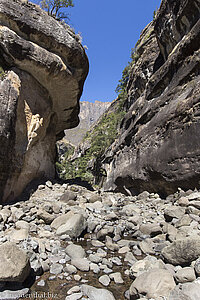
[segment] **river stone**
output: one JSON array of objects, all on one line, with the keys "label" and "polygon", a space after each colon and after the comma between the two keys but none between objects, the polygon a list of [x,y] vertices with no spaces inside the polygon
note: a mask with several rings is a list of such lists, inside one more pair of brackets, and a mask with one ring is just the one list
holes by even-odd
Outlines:
[{"label": "river stone", "polygon": [[67,254],[71,259],[84,258],[86,255],[85,251],[82,246],[73,244],[71,244],[67,246],[66,251]]},{"label": "river stone", "polygon": [[[1,292],[0,293],[0,299],[3,300],[17,299],[21,298],[26,299],[26,297],[25,297],[28,293],[29,292],[29,288],[21,288],[23,289],[15,290],[5,290]],[[28,296],[27,297],[28,299]]]},{"label": "river stone", "polygon": [[183,294],[191,298],[191,300],[195,300],[199,299],[200,293],[200,284],[198,283],[193,282],[191,283],[187,283],[183,284],[181,288],[182,288],[182,290]]},{"label": "river stone", "polygon": [[199,300],[200,290],[200,284],[197,282],[194,282],[190,283],[186,283],[178,285],[174,290],[170,292],[169,300]]},{"label": "river stone", "polygon": [[98,265],[94,263],[90,263],[90,269],[93,273],[98,274],[100,271],[100,269]]},{"label": "river stone", "polygon": [[159,260],[155,257],[151,256],[147,256],[142,260],[136,261],[132,266],[130,269],[130,274],[131,278],[135,279],[137,277],[143,273],[152,269],[165,269],[165,264],[160,260]]},{"label": "river stone", "polygon": [[174,265],[178,265],[185,266],[190,265],[191,262],[197,259],[200,255],[200,236],[195,236],[197,237],[192,237],[181,239],[175,241],[170,245],[164,248],[163,248],[162,252],[161,252],[166,261]]},{"label": "river stone", "polygon": [[51,224],[55,217],[51,214],[42,209],[39,209],[37,213],[38,219],[42,219],[45,223],[45,224],[49,224],[47,225]]},{"label": "river stone", "polygon": [[77,259],[73,259],[71,260],[71,264],[81,271],[89,271],[90,265],[89,261],[85,258],[75,258]]},{"label": "river stone", "polygon": [[100,275],[99,281],[102,285],[107,286],[110,284],[110,279],[108,275],[102,275],[101,277]]},{"label": "river stone", "polygon": [[185,213],[185,208],[180,206],[171,206],[167,208],[166,208],[164,212],[164,216],[167,222],[171,222],[173,218],[177,218],[178,219],[182,217]]},{"label": "river stone", "polygon": [[198,209],[200,209],[200,200],[196,201],[198,200],[193,200],[195,201],[190,201],[189,205],[192,206],[193,206]]},{"label": "river stone", "polygon": [[142,224],[139,229],[143,234],[149,235],[153,237],[157,235],[162,233],[162,229],[161,228],[157,223],[152,223],[154,224]]},{"label": "river stone", "polygon": [[92,246],[97,247],[101,247],[105,246],[105,244],[97,240],[92,240],[91,242]]},{"label": "river stone", "polygon": [[66,264],[65,269],[64,267],[64,271],[70,274],[74,274],[78,272],[77,271],[76,267],[70,264]]},{"label": "river stone", "polygon": [[31,225],[27,222],[22,220],[20,220],[16,222],[15,225],[16,229],[18,230],[23,229],[27,229],[29,232],[30,226]]},{"label": "river stone", "polygon": [[130,288],[130,296],[134,298],[132,299],[138,299],[133,297],[139,297],[139,295],[143,295],[147,297],[148,298],[157,298],[162,296],[164,297],[168,297],[170,292],[170,291],[174,289],[176,285],[174,280],[173,277],[169,271],[161,269],[154,269],[140,275],[140,276],[135,279]]},{"label": "river stone", "polygon": [[28,238],[28,229],[23,229],[15,230],[17,229],[12,229],[8,234],[10,242],[19,243],[19,242],[24,240]]},{"label": "river stone", "polygon": [[72,191],[67,190],[60,198],[59,200],[62,202],[65,202],[66,203],[71,200],[76,200],[77,196],[76,193],[75,193]]},{"label": "river stone", "polygon": [[56,264],[52,264],[50,268],[50,273],[56,275],[60,274],[60,272],[61,274],[63,270],[63,266],[61,264],[55,263]]},{"label": "river stone", "polygon": [[51,228],[55,229],[57,230],[60,226],[65,224],[74,214],[74,213],[70,211],[66,214],[64,214],[54,219],[52,223],[51,224]]},{"label": "river stone", "polygon": [[22,250],[17,247],[15,243],[7,242],[0,246],[0,281],[8,281],[23,282],[28,276],[30,272],[30,263],[27,254]]},{"label": "river stone", "polygon": [[70,295],[65,298],[65,300],[77,300],[82,298],[83,294],[81,293],[77,293]]},{"label": "river stone", "polygon": [[194,268],[197,275],[200,276],[200,258],[198,258],[195,263]]},{"label": "river stone", "polygon": [[85,229],[86,228],[86,224],[84,216],[81,214],[74,214],[71,218],[70,217],[64,225],[62,225],[57,229],[56,234],[60,236],[61,235],[68,235],[72,238],[78,238]]},{"label": "river stone", "polygon": [[179,289],[179,286],[177,286],[174,290],[170,292],[169,298],[166,300],[195,300],[197,299],[192,299],[184,294],[183,294],[182,290]]},{"label": "river stone", "polygon": [[87,285],[82,285],[81,288],[81,290],[84,296],[86,296],[91,300],[115,300],[115,299],[112,293],[109,291],[105,289],[101,289],[97,288]]},{"label": "river stone", "polygon": [[92,196],[88,198],[88,202],[93,203],[97,201],[102,202],[102,197],[99,195],[92,195]]},{"label": "river stone", "polygon": [[89,257],[88,257],[91,262],[96,263],[100,263],[102,261],[102,257],[101,257],[96,254],[90,254]]},{"label": "river stone", "polygon": [[124,282],[122,278],[122,276],[120,272],[115,272],[117,273],[113,273],[109,275],[110,279],[115,280],[113,281],[117,284],[123,284]]},{"label": "river stone", "polygon": [[177,271],[176,276],[176,278],[177,282],[182,283],[191,282],[195,280],[196,278],[194,269],[191,267],[187,267],[183,268]]},{"label": "river stone", "polygon": [[192,193],[187,197],[189,201],[196,200],[200,200],[200,192],[194,192]]}]

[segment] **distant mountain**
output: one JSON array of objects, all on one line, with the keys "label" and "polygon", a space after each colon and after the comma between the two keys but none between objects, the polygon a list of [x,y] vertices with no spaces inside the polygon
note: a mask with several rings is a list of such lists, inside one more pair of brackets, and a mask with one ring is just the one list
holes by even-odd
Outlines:
[{"label": "distant mountain", "polygon": [[85,134],[93,125],[105,111],[109,106],[112,103],[108,102],[104,102],[96,101],[93,103],[87,101],[83,101],[81,102],[80,103],[80,112],[79,116],[80,120],[80,124],[76,128],[65,130],[65,135],[64,139],[68,141],[70,143],[76,146],[80,143],[82,139]]}]

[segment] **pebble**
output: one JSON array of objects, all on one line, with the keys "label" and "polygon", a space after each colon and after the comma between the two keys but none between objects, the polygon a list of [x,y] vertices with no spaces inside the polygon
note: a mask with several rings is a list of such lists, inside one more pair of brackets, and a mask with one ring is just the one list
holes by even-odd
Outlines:
[{"label": "pebble", "polygon": [[99,277],[99,281],[102,285],[107,286],[110,284],[110,279],[108,275],[101,275],[103,276]]}]

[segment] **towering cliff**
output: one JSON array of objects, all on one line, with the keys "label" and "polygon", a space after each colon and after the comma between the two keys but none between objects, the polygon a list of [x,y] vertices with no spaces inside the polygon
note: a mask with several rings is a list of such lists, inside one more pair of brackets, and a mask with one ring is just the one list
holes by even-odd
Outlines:
[{"label": "towering cliff", "polygon": [[121,125],[120,137],[115,141],[105,154],[102,166],[106,170],[106,175],[103,186],[105,190],[116,190],[132,194],[138,193],[146,189],[151,192],[155,191],[165,194],[173,193],[178,187],[187,188],[200,187],[200,107],[199,103],[200,93],[199,87],[200,81],[200,48],[200,6],[198,0],[163,0],[154,22],[146,28],[142,34],[136,50],[137,58],[130,71],[127,87],[128,96],[125,105],[129,109]]},{"label": "towering cliff", "polygon": [[84,82],[88,72],[88,61],[84,50],[76,36],[67,26],[60,23],[51,17],[37,6],[26,1],[16,0],[0,0],[0,63],[1,69],[0,92],[0,141],[1,145],[0,154],[0,198],[3,202],[11,200],[20,194],[25,186],[33,179],[41,177],[54,177],[55,145],[57,139],[63,137],[65,129],[74,127],[78,125],[79,101],[82,91]]},{"label": "towering cliff", "polygon": [[79,144],[86,133],[95,123],[99,118],[105,111],[109,106],[111,102],[105,102],[95,101],[94,103],[86,101],[82,101],[81,103],[80,101],[80,112],[79,116],[80,122],[78,126],[76,128],[65,130],[65,135],[64,139],[65,139],[70,143],[76,146]]}]

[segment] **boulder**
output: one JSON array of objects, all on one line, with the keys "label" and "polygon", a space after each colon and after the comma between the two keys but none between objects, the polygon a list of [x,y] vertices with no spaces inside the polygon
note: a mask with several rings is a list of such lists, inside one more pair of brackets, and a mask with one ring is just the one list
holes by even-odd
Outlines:
[{"label": "boulder", "polygon": [[72,191],[67,190],[60,198],[59,200],[62,202],[68,203],[70,200],[76,200],[77,196],[76,193],[75,193]]},{"label": "boulder", "polygon": [[152,237],[156,236],[157,235],[162,233],[162,228],[156,223],[152,223],[154,224],[142,224],[139,229],[143,234],[150,235]]},{"label": "boulder", "polygon": [[145,296],[149,299],[150,298],[155,298],[157,299],[162,296],[163,297],[168,297],[170,292],[170,291],[174,289],[176,285],[174,280],[173,277],[169,271],[160,269],[154,269],[149,271],[142,274],[135,279],[130,288],[130,299],[137,299],[141,295]]},{"label": "boulder", "polygon": [[175,275],[177,282],[181,283],[192,282],[196,279],[196,277],[195,273],[194,268],[190,267],[186,267],[181,269],[176,272],[176,277]]},{"label": "boulder", "polygon": [[170,293],[169,300],[197,300],[199,299],[200,291],[200,284],[197,282],[194,282],[190,283],[186,283],[179,285]]},{"label": "boulder", "polygon": [[167,222],[173,221],[172,220],[173,218],[177,218],[178,219],[182,217],[185,213],[185,208],[177,206],[171,206],[167,208],[166,208],[164,212],[164,216]]},{"label": "boulder", "polygon": [[170,245],[164,248],[163,249],[161,253],[165,260],[170,263],[174,265],[189,266],[191,262],[197,259],[200,255],[200,236],[195,236],[197,237],[192,237],[181,239],[175,241]]},{"label": "boulder", "polygon": [[143,273],[151,270],[152,269],[166,269],[165,266],[165,265],[162,261],[157,259],[156,257],[151,256],[147,256],[142,260],[141,260],[134,262],[130,269],[130,276],[133,280],[134,279]]},{"label": "boulder", "polygon": [[77,268],[79,270],[85,272],[85,271],[89,271],[90,266],[89,268],[90,262],[85,258],[75,258],[77,259],[72,259],[71,262],[71,264]]},{"label": "boulder", "polygon": [[1,105],[0,116],[1,121],[0,128],[0,141],[1,145],[0,158],[0,199],[4,202],[12,200],[22,192],[25,186],[35,179],[55,177],[55,140],[61,138],[64,129],[71,128],[78,125],[79,100],[82,92],[84,82],[88,72],[88,61],[84,49],[71,29],[65,25],[51,17],[37,5],[27,1],[0,0],[0,30],[1,66],[5,72],[0,81],[0,101]]},{"label": "boulder", "polygon": [[97,288],[87,285],[82,285],[81,288],[81,290],[84,296],[86,296],[91,300],[115,300],[115,299],[112,293],[109,291],[105,289],[101,289]]},{"label": "boulder", "polygon": [[67,221],[67,222],[59,227],[58,228],[56,232],[57,235],[68,235],[72,238],[78,238],[81,234],[86,228],[86,222],[84,216],[81,214],[73,214]]},{"label": "boulder", "polygon": [[26,253],[16,246],[16,244],[10,242],[6,242],[6,243],[0,246],[0,281],[17,282],[23,282],[28,276],[30,272],[30,263],[28,257]]},{"label": "boulder", "polygon": [[71,244],[67,246],[66,251],[67,255],[72,259],[84,258],[86,255],[85,250],[79,245]]},{"label": "boulder", "polygon": [[52,223],[51,224],[51,228],[56,229],[56,230],[61,226],[63,225],[74,215],[73,212],[70,211],[66,214],[61,215],[54,219]]},{"label": "boulder", "polygon": [[55,217],[51,214],[42,209],[40,209],[39,211],[38,209],[37,215],[38,219],[42,219],[45,223],[46,224],[48,225],[51,224]]}]

